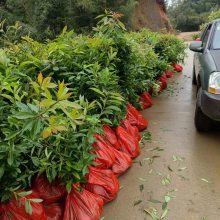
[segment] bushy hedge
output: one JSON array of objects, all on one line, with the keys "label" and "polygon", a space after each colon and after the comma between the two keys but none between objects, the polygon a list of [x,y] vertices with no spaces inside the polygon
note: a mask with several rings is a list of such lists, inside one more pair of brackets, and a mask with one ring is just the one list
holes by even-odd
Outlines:
[{"label": "bushy hedge", "polygon": [[207,23],[203,23],[200,27],[200,31],[204,31],[208,24],[209,21],[210,22],[216,20],[216,19],[220,19],[220,9],[212,11],[208,17],[208,22],[205,22]]},{"label": "bushy hedge", "polygon": [[183,42],[177,40],[175,36],[151,33],[147,30],[137,33],[127,33],[124,26],[120,21],[117,13],[107,13],[100,17],[100,21],[92,36],[77,35],[72,31],[68,32],[65,27],[62,34],[55,39],[44,43],[40,43],[28,37],[23,37],[19,43],[11,44],[0,51],[0,175],[0,196],[2,202],[8,201],[14,192],[21,189],[30,187],[32,178],[38,174],[45,173],[50,182],[60,177],[70,191],[72,183],[85,181],[84,177],[88,170],[88,165],[92,164],[95,156],[91,152],[95,133],[101,133],[103,123],[115,126],[125,117],[127,101],[138,107],[141,107],[138,98],[140,93],[158,85],[157,79],[171,64],[183,61],[185,47]]}]

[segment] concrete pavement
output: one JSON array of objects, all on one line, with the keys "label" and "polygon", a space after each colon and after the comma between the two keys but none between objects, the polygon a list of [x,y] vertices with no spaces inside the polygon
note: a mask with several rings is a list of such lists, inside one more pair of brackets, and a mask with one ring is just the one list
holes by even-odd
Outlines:
[{"label": "concrete pavement", "polygon": [[164,219],[171,220],[220,220],[220,136],[219,132],[215,132],[204,134],[197,133],[193,124],[195,104],[195,89],[191,84],[193,54],[188,52],[189,56],[186,60],[183,74],[176,74],[174,78],[169,80],[170,84],[169,89],[158,97],[154,98],[154,106],[143,112],[144,116],[149,119],[150,123],[149,130],[152,134],[152,143],[146,142],[142,150],[141,156],[135,160],[133,167],[123,176],[120,179],[121,189],[117,199],[105,206],[104,213],[105,220],[148,220],[153,219],[143,210],[153,207],[162,213],[162,204],[154,201],[157,200],[164,202],[164,197],[170,190],[179,190],[171,193],[175,196],[168,204],[169,211]]}]

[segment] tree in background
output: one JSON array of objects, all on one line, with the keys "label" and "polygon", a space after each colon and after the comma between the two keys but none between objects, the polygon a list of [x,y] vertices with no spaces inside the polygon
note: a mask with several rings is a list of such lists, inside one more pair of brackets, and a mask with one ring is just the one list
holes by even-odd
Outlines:
[{"label": "tree in background", "polygon": [[176,29],[180,31],[198,31],[201,24],[206,22],[210,13],[220,8],[220,0],[174,0],[170,6],[169,5],[168,11],[169,17],[170,15],[171,22]]},{"label": "tree in background", "polygon": [[208,24],[208,22],[210,22],[217,19],[220,19],[220,9],[217,10],[212,12],[211,13],[208,17],[207,22],[203,23],[200,27],[200,30],[203,31],[204,31]]},{"label": "tree in background", "polygon": [[12,24],[18,21],[25,27],[25,31],[30,34],[35,38],[39,40],[43,40],[47,38],[52,38],[59,34],[65,25],[79,33],[82,32],[89,32],[96,23],[95,17],[100,14],[106,9],[114,10],[119,11],[124,14],[124,21],[127,25],[128,29],[130,25],[130,20],[132,16],[133,10],[136,4],[136,0],[18,0],[5,0],[0,2],[0,20],[6,19],[6,24]]}]

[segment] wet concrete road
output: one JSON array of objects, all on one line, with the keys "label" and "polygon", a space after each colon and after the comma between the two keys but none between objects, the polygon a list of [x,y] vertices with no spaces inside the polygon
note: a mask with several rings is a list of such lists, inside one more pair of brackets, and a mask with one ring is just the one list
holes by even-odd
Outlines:
[{"label": "wet concrete road", "polygon": [[[185,62],[185,66],[183,74],[177,74],[170,82],[169,89],[158,97],[154,98],[154,106],[142,113],[150,120],[149,130],[152,134],[152,143],[146,143],[142,150],[141,156],[137,159],[133,166],[125,175],[120,178],[121,189],[117,199],[111,203],[105,206],[104,213],[105,220],[148,220],[153,219],[143,211],[152,207],[157,209],[159,213],[162,213],[162,204],[149,202],[150,199],[164,201],[164,196],[170,191],[175,189],[179,191],[171,193],[175,196],[168,204],[169,211],[167,215],[164,219],[171,220],[220,220],[220,133],[216,131],[208,134],[200,134],[196,132],[193,122],[195,103],[195,87],[194,89],[191,82],[192,66],[192,53],[189,51],[189,55]],[[169,175],[170,183],[166,186],[162,184],[163,177]],[[135,207],[133,203],[139,203]]]}]

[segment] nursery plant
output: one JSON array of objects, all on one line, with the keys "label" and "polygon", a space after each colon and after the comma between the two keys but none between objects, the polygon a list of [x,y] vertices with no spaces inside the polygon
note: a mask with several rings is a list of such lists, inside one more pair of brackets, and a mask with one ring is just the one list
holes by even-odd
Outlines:
[{"label": "nursery plant", "polygon": [[146,29],[138,33],[129,33],[120,19],[122,15],[108,10],[102,15],[98,16],[99,20],[91,35],[78,35],[64,27],[63,31],[56,39],[39,42],[27,36],[19,37],[10,42],[5,31],[0,52],[0,197],[2,203],[6,203],[22,191],[30,191],[35,178],[41,175],[45,176],[50,183],[59,180],[61,185],[66,187],[68,193],[72,192],[73,184],[85,183],[88,167],[95,164],[94,160],[96,155],[92,153],[94,149],[95,134],[102,134],[102,125],[109,125],[116,128],[126,116],[128,102],[140,109],[141,105],[139,98],[140,94],[153,88],[159,87],[158,77],[173,64],[183,61],[185,46],[183,42],[170,35],[152,33]]}]

